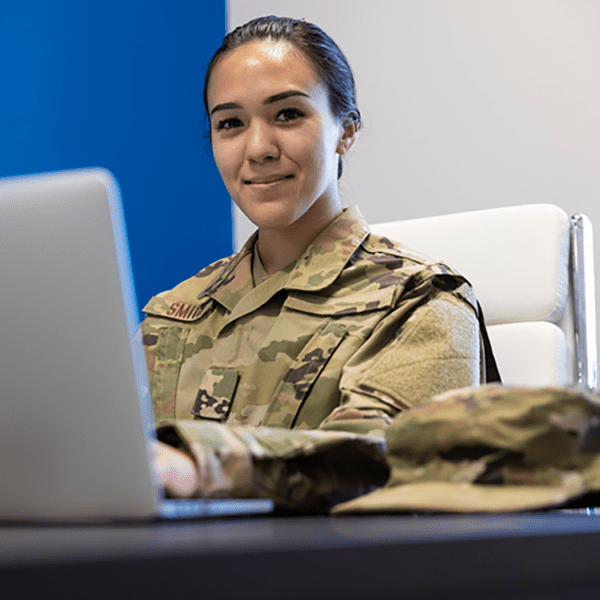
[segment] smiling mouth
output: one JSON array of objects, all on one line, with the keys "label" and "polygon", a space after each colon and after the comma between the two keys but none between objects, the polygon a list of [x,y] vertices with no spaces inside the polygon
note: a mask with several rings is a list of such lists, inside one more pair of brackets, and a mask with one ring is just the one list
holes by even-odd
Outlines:
[{"label": "smiling mouth", "polygon": [[263,180],[245,180],[244,183],[248,185],[267,185],[291,179],[295,176],[291,173],[290,175],[280,176],[274,176],[270,178],[267,178]]}]

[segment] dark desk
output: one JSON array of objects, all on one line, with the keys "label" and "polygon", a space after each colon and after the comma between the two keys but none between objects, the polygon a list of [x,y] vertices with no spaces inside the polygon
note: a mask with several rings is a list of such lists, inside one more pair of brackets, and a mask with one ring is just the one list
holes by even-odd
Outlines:
[{"label": "dark desk", "polygon": [[177,600],[185,598],[285,600],[422,598],[543,599],[596,599],[600,597],[600,516],[553,514],[487,516],[270,517],[140,525],[0,527],[0,595],[4,598],[166,598]]}]

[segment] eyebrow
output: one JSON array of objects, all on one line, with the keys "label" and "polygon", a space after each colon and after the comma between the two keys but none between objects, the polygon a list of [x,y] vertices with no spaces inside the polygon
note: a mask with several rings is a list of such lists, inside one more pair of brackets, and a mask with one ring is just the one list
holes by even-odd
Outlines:
[{"label": "eyebrow", "polygon": [[[262,104],[266,105],[294,96],[301,96],[309,98],[310,96],[307,94],[299,91],[293,90],[288,91],[284,92],[268,97]],[[230,102],[228,103],[223,103],[216,106],[211,110],[211,116],[217,111],[221,110],[234,109],[239,109],[244,108],[239,104]]]}]

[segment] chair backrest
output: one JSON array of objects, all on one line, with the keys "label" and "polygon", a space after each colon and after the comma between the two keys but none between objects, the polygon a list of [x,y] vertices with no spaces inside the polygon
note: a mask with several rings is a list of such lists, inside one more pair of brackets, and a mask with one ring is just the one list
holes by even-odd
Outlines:
[{"label": "chair backrest", "polygon": [[532,386],[582,384],[590,388],[597,388],[597,360],[592,232],[589,219],[582,215],[569,218],[563,210],[550,204],[537,204],[476,211],[371,225],[372,232],[389,238],[447,264],[470,281],[483,308],[491,342],[504,384]]}]

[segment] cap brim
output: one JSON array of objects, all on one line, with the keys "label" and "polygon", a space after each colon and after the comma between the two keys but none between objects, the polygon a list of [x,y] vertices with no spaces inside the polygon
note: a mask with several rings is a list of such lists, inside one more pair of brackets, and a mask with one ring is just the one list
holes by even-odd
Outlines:
[{"label": "cap brim", "polygon": [[562,486],[520,486],[486,485],[467,483],[433,482],[414,483],[382,488],[350,501],[336,505],[330,513],[335,514],[381,512],[429,511],[438,512],[514,512],[558,506],[588,491],[581,482],[575,482]]}]

